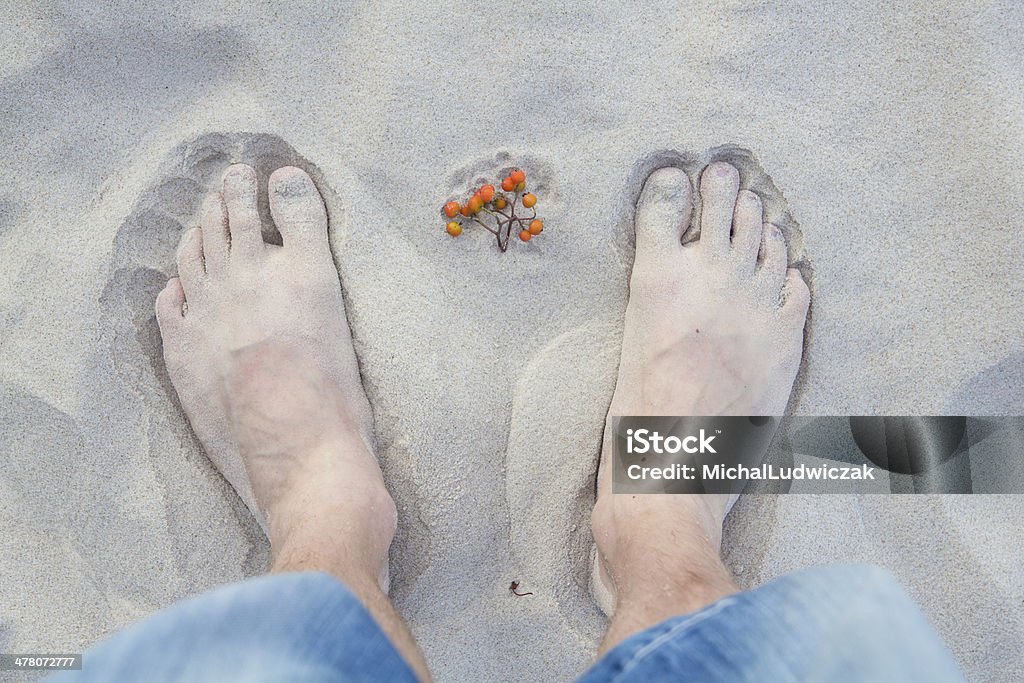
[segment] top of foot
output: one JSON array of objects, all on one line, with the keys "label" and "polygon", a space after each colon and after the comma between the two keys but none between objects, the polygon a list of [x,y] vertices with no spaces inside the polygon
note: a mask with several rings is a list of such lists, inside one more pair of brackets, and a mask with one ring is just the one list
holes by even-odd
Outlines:
[{"label": "top of foot", "polygon": [[782,415],[802,356],[803,327],[809,303],[809,291],[798,270],[788,267],[787,245],[779,228],[764,221],[760,197],[750,190],[740,190],[738,170],[725,162],[715,162],[706,167],[700,177],[699,239],[682,246],[680,237],[690,223],[693,204],[689,177],[676,167],[656,170],[645,183],[636,211],[636,257],[631,278],[620,371],[613,406],[613,415]]},{"label": "top of foot", "polygon": [[[700,175],[699,239],[683,245],[680,239],[692,220],[693,194],[688,175],[678,168],[661,168],[647,177],[635,214],[636,254],[631,278],[618,378],[609,416],[677,415],[681,416],[782,415],[788,400],[802,355],[804,323],[811,295],[798,270],[788,267],[787,247],[780,229],[764,221],[761,200],[756,193],[741,189],[739,172],[726,162],[713,162]],[[612,611],[616,590],[639,574],[655,581],[665,577],[651,577],[652,552],[663,566],[677,553],[693,554],[701,549],[719,565],[714,571],[723,571],[717,558],[723,520],[730,502],[728,496],[641,495],[612,495],[611,466],[601,466],[593,526],[601,559],[595,579],[595,594],[606,611]],[[610,433],[607,429],[602,462],[611,457]],[[680,575],[688,559],[680,555]],[[695,547],[679,540],[690,537]]]},{"label": "top of foot", "polygon": [[341,525],[359,504],[383,511],[382,531],[394,527],[394,515],[373,452],[371,411],[362,386],[345,313],[340,284],[328,244],[327,217],[322,198],[310,177],[298,168],[284,167],[271,174],[267,189],[272,216],[284,245],[265,244],[257,204],[260,191],[254,169],[236,164],[225,171],[222,187],[206,197],[199,226],[183,234],[177,258],[179,276],[170,280],[155,304],[168,372],[190,422],[211,460],[238,492],[269,533],[273,545],[279,545],[291,528],[309,521],[301,518],[319,514],[327,521]]}]

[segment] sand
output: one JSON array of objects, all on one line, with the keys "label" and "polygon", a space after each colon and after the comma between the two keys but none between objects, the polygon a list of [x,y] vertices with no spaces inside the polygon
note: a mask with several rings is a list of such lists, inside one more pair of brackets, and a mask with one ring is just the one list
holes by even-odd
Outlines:
[{"label": "sand", "polygon": [[[203,456],[176,403],[161,360],[151,301],[172,269],[176,236],[192,222],[197,200],[227,162],[305,165],[330,196],[333,244],[381,446],[382,466],[401,513],[391,562],[392,594],[440,680],[567,680],[587,666],[604,621],[587,593],[588,519],[601,423],[612,389],[632,251],[631,210],[645,173],[669,159],[695,172],[710,157],[745,149],[744,182],[777,187],[768,210],[789,216],[815,283],[810,343],[792,409],[799,414],[1020,414],[1024,405],[1024,110],[1020,35],[1024,12],[1015,2],[796,4],[785,10],[747,3],[669,8],[638,5],[458,2],[363,2],[327,9],[308,3],[184,2],[174,10],[125,2],[52,9],[11,2],[0,9],[0,133],[6,142],[0,177],[0,543],[0,651],[73,651],[177,599],[261,572],[269,552],[259,527]],[[742,498],[727,522],[724,553],[742,585],[750,587],[794,568],[837,561],[869,561],[891,569],[920,603],[972,680],[1013,681],[1024,678],[1024,497],[795,496]],[[528,171],[548,226],[542,238],[500,254],[486,233],[444,236],[437,206],[477,177],[514,163]],[[535,596],[510,597],[513,578]]]}]

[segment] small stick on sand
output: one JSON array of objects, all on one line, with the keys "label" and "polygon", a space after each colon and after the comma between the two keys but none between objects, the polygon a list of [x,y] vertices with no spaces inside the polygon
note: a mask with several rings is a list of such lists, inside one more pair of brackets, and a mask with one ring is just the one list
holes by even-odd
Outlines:
[{"label": "small stick on sand", "polygon": [[521,593],[517,591],[519,585],[519,581],[512,581],[510,587],[511,592],[518,597],[521,597],[534,594],[531,592],[525,592]]}]

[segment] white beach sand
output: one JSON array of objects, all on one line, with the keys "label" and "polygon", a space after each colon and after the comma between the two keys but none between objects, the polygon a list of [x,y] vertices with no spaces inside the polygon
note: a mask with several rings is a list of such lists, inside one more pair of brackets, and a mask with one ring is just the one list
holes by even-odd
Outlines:
[{"label": "white beach sand", "polygon": [[[392,594],[440,680],[565,681],[586,668],[604,623],[588,594],[589,513],[603,417],[613,386],[632,249],[632,206],[646,172],[669,159],[695,172],[723,144],[748,149],[781,192],[767,202],[773,217],[790,211],[815,281],[809,347],[793,407],[799,414],[1021,414],[1024,404],[1024,75],[1022,6],[1017,2],[793,3],[784,11],[759,3],[680,3],[676,9],[629,3],[353,2],[326,9],[313,3],[195,2],[144,9],[132,2],[84,3],[66,9],[9,1],[0,11],[0,471],[0,651],[72,651],[183,597],[261,572],[269,552],[259,527],[200,452],[165,376],[151,303],[173,268],[174,247],[204,191],[229,162],[305,165],[330,197],[332,237],[366,386],[375,411],[382,466],[401,513],[391,564]],[[725,553],[742,586],[752,586],[795,568],[837,561],[869,561],[891,569],[921,604],[972,680],[1024,680],[1024,497],[743,497],[726,523]],[[540,238],[502,254],[481,230],[448,239],[437,207],[476,178],[511,164],[525,168],[548,227]],[[744,179],[764,190],[769,182],[748,160]],[[510,597],[513,578],[535,596]]]}]

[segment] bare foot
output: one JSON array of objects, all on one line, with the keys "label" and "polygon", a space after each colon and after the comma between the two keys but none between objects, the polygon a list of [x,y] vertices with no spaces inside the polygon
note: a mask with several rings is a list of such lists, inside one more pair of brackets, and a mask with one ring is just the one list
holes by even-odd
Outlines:
[{"label": "bare foot", "polygon": [[[718,416],[723,415],[782,415],[802,356],[803,327],[811,295],[797,270],[788,268],[786,243],[778,228],[763,222],[761,200],[752,191],[739,191],[739,173],[729,164],[716,161],[703,170],[700,183],[702,205],[699,240],[682,246],[679,239],[691,220],[692,200],[688,175],[676,168],[657,169],[646,181],[635,212],[636,256],[631,278],[618,380],[608,417],[630,415]],[[623,638],[671,616],[691,612],[737,589],[719,558],[722,524],[729,505],[729,496],[645,495],[612,495],[611,467],[601,467],[592,524],[598,555],[593,582],[595,596],[608,614],[615,613],[602,647],[607,649]],[[611,429],[606,427],[602,463],[611,456]]]},{"label": "bare foot", "polygon": [[371,572],[386,590],[387,551],[395,531],[395,506],[387,492],[372,449],[372,414],[361,384],[338,277],[328,245],[327,217],[322,198],[308,175],[294,167],[281,168],[271,175],[268,189],[272,216],[284,240],[281,247],[264,243],[257,206],[257,176],[251,167],[236,164],[225,172],[222,192],[210,194],[202,209],[201,226],[184,233],[177,258],[179,277],[170,279],[156,303],[168,372],[184,409],[207,454],[268,531],[276,563],[285,553],[332,555],[331,561],[343,561],[351,572]]}]

